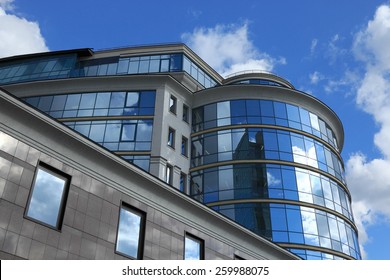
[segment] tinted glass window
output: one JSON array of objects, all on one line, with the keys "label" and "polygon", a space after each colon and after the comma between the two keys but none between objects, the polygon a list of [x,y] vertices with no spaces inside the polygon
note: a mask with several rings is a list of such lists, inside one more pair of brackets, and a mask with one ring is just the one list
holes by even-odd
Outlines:
[{"label": "tinted glass window", "polygon": [[135,137],[136,125],[134,124],[124,124],[122,128],[122,132],[121,139],[123,141],[134,141]]},{"label": "tinted glass window", "polygon": [[65,109],[69,110],[70,109],[78,109],[81,96],[80,94],[71,94],[73,95],[68,95],[67,101],[65,107]]},{"label": "tinted glass window", "polygon": [[261,109],[261,115],[264,116],[268,117],[272,117],[274,116],[274,112],[273,103],[274,102],[266,100],[262,100],[260,101]]},{"label": "tinted glass window", "polygon": [[170,97],[169,104],[169,111],[175,114],[176,114],[177,105],[177,101],[176,97],[175,97],[171,95]]},{"label": "tinted glass window", "polygon": [[96,108],[108,108],[109,106],[110,101],[111,93],[98,93],[97,95],[96,104]]},{"label": "tinted glass window", "polygon": [[203,241],[194,237],[187,235],[186,234],[185,241],[185,245],[184,259],[187,260],[199,260],[203,259]]},{"label": "tinted glass window", "polygon": [[154,107],[155,105],[155,92],[153,91],[145,91],[147,92],[142,92],[141,97],[140,106],[143,107]]},{"label": "tinted glass window", "polygon": [[273,207],[269,210],[271,210],[271,217],[272,225],[272,229],[276,231],[280,230],[281,231],[287,231],[287,226],[286,213],[284,208],[273,208]]},{"label": "tinted glass window", "polygon": [[126,107],[137,107],[139,102],[139,93],[137,92],[128,92],[127,95],[126,103]]},{"label": "tinted glass window", "polygon": [[26,211],[26,215],[31,218],[53,227],[60,228],[62,220],[63,206],[67,193],[69,179],[62,175],[50,170],[43,166],[39,166],[36,173],[28,206]]},{"label": "tinted glass window", "polygon": [[288,119],[292,121],[299,122],[300,122],[300,120],[299,111],[297,106],[287,104],[286,106],[287,110]]},{"label": "tinted glass window", "polygon": [[287,215],[288,227],[289,231],[302,233],[303,232],[302,225],[302,221],[301,214],[299,210],[290,209],[286,209],[287,211]]},{"label": "tinted glass window", "polygon": [[125,103],[125,92],[114,92],[111,94],[110,107],[111,108],[123,108]]},{"label": "tinted glass window", "polygon": [[168,133],[168,140],[167,142],[168,146],[172,147],[173,148],[174,148],[175,142],[175,130],[171,128],[169,128]]},{"label": "tinted glass window", "polygon": [[53,111],[63,110],[64,109],[67,96],[65,95],[57,95],[59,96],[54,96],[53,102],[51,108],[52,112]]},{"label": "tinted glass window", "polygon": [[54,96],[43,96],[45,97],[41,97],[38,105],[38,109],[42,110],[43,111],[49,111],[52,103],[53,97]]},{"label": "tinted glass window", "polygon": [[246,100],[247,115],[250,116],[260,116],[260,109],[259,100]]},{"label": "tinted glass window", "polygon": [[183,111],[182,120],[188,123],[189,121],[189,107],[183,104]]},{"label": "tinted glass window", "polygon": [[117,238],[116,247],[116,251],[134,259],[142,259],[142,237],[141,235],[143,231],[144,216],[143,214],[128,207],[122,206],[120,210]]},{"label": "tinted glass window", "polygon": [[274,102],[275,116],[276,118],[287,119],[287,117],[286,104],[284,103],[278,102]]}]

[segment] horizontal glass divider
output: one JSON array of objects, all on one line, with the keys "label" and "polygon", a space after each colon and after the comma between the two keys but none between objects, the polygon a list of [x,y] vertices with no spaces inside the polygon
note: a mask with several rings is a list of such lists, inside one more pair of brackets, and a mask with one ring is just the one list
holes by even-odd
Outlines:
[{"label": "horizontal glass divider", "polygon": [[151,155],[151,152],[149,151],[114,151],[114,154],[121,156],[132,155]]},{"label": "horizontal glass divider", "polygon": [[148,119],[152,119],[155,117],[153,116],[140,116],[136,115],[138,116],[99,116],[81,117],[61,118],[57,118],[58,121],[63,122],[68,122],[87,121],[97,121],[116,120],[129,120]]},{"label": "horizontal glass divider", "polygon": [[220,206],[232,204],[247,203],[266,203],[283,204],[287,204],[301,206],[305,207],[312,208],[332,214],[340,218],[346,222],[357,232],[358,232],[358,230],[353,221],[352,221],[348,218],[342,214],[336,211],[326,207],[315,204],[310,203],[301,201],[290,200],[284,199],[274,199],[270,198],[268,199],[255,198],[251,199],[236,199],[226,200],[215,202],[205,204],[209,207]]},{"label": "horizontal glass divider", "polygon": [[230,125],[213,128],[196,132],[191,134],[191,138],[194,137],[204,134],[226,130],[234,129],[251,128],[262,128],[269,129],[282,130],[299,134],[313,139],[321,143],[334,152],[335,155],[337,156],[344,168],[344,163],[342,159],[339,151],[327,142],[321,138],[313,134],[300,130],[288,127],[274,125],[258,124],[243,124],[241,125]]},{"label": "horizontal glass divider", "polygon": [[216,163],[206,164],[191,168],[189,171],[194,172],[210,168],[224,166],[228,165],[245,164],[267,164],[286,165],[300,168],[315,172],[335,181],[345,190],[349,197],[349,201],[351,201],[351,196],[350,192],[344,183],[336,177],[326,172],[308,165],[292,162],[276,160],[264,160],[233,160],[217,162]]},{"label": "horizontal glass divider", "polygon": [[284,243],[274,242],[277,244],[282,247],[286,249],[288,248],[295,249],[302,249],[306,250],[319,251],[323,253],[326,253],[335,255],[339,257],[344,258],[348,260],[354,260],[356,259],[344,253],[330,249],[322,247],[315,246],[303,244],[289,243]]}]

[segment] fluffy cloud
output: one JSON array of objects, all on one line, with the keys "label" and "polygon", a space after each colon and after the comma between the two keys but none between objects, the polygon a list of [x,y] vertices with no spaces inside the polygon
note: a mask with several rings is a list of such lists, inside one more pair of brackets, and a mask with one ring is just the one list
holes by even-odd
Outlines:
[{"label": "fluffy cloud", "polygon": [[317,71],[313,72],[313,73],[309,75],[311,85],[312,84],[317,84],[318,82],[324,78],[322,74]]},{"label": "fluffy cloud", "polygon": [[4,57],[9,56],[37,52],[48,51],[45,41],[41,34],[39,26],[36,22],[32,22],[13,14],[13,0],[0,0],[0,57]]},{"label": "fluffy cloud", "polygon": [[13,5],[14,0],[0,0],[0,8],[3,8],[5,10],[13,10],[14,6]]},{"label": "fluffy cloud", "polygon": [[[375,145],[381,151],[382,157],[375,159],[367,159],[363,154],[359,153],[351,156],[346,165],[346,171],[348,183],[352,193],[354,202],[353,207],[356,220],[360,233],[360,240],[363,245],[368,239],[366,232],[366,228],[378,222],[378,217],[390,220],[390,110],[390,53],[387,48],[390,44],[390,7],[386,5],[382,5],[377,10],[374,16],[362,30],[357,33],[354,41],[353,50],[357,59],[363,62],[365,69],[364,77],[361,80],[356,93],[356,102],[363,110],[372,115],[379,127],[379,132],[375,135],[374,140]],[[364,127],[361,132],[364,133]]]},{"label": "fluffy cloud", "polygon": [[200,28],[196,29],[191,33],[186,33],[182,35],[182,39],[203,59],[218,72],[223,76],[233,73],[246,70],[257,70],[272,71],[276,64],[286,64],[285,58],[280,58],[276,59],[265,53],[259,51],[253,44],[249,38],[248,29],[248,24],[244,24],[240,26],[232,25],[218,25],[213,28]]}]

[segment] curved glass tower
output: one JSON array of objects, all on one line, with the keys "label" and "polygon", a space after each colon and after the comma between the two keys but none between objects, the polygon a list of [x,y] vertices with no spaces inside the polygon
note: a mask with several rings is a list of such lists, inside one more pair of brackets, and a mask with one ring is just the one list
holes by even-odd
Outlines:
[{"label": "curved glass tower", "polygon": [[109,151],[144,170],[259,235],[263,236],[305,259],[360,259],[356,228],[351,211],[351,196],[344,179],[344,165],[340,155],[344,140],[343,127],[337,115],[326,105],[314,97],[298,90],[285,79],[269,73],[246,72],[224,79],[184,44],[144,46],[94,52],[90,49],[68,50],[0,59],[0,85],[29,104],[68,126],[86,138],[99,144]]},{"label": "curved glass tower", "polygon": [[266,237],[305,259],[360,259],[356,228],[351,211],[351,196],[345,183],[343,162],[340,153],[343,143],[343,130],[340,121],[333,111],[314,97],[298,91],[288,82],[274,75],[253,73],[234,76],[224,82],[224,86],[212,88],[197,93],[197,104],[193,108],[191,175],[191,196],[256,233]]}]

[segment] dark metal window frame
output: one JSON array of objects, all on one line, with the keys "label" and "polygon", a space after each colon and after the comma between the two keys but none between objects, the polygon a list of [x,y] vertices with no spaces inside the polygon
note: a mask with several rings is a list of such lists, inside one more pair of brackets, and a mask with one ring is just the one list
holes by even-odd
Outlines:
[{"label": "dark metal window frame", "polygon": [[[121,200],[119,208],[119,212],[118,219],[116,236],[115,245],[115,253],[117,254],[133,260],[141,260],[143,259],[144,247],[145,240],[146,220],[146,212],[143,211]],[[135,258],[122,252],[117,250],[118,237],[120,221],[120,212],[122,208],[140,217],[140,223],[139,236],[137,250],[137,258]]]},{"label": "dark metal window frame", "polygon": [[184,238],[183,255],[184,260],[185,260],[186,244],[186,240],[187,238],[199,243],[200,250],[199,255],[199,260],[204,260],[205,258],[205,244],[204,240],[190,233],[186,232],[185,233]]},{"label": "dark metal window frame", "polygon": [[[52,166],[41,161],[39,161],[36,167],[33,182],[31,186],[28,198],[26,207],[24,213],[24,218],[28,219],[35,222],[56,230],[61,231],[62,226],[65,212],[65,208],[67,201],[69,190],[70,188],[71,176],[53,167]],[[56,177],[64,180],[64,189],[62,193],[61,201],[59,206],[59,210],[57,216],[57,222],[55,226],[53,226],[38,219],[28,216],[28,213],[36,182],[37,176],[39,170],[46,172]]]},{"label": "dark metal window frame", "polygon": [[174,95],[170,95],[169,102],[169,111],[175,115],[177,114],[177,99]]},{"label": "dark metal window frame", "polygon": [[175,144],[176,130],[171,127],[169,127],[168,130],[167,145],[173,149],[175,149]]}]

